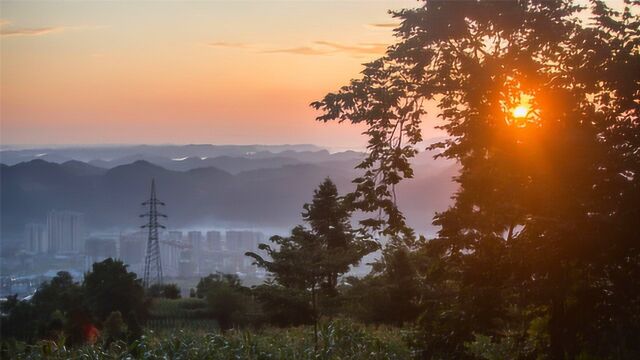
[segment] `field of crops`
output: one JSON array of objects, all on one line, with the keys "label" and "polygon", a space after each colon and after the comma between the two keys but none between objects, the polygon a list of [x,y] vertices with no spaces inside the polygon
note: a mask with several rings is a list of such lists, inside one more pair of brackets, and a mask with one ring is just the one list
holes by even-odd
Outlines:
[{"label": "field of crops", "polygon": [[176,329],[171,333],[164,330],[162,335],[150,330],[139,340],[129,345],[119,342],[113,343],[107,346],[103,343],[71,349],[50,341],[44,341],[32,346],[14,344],[5,355],[18,359],[252,359],[412,359],[411,352],[403,340],[404,334],[397,329],[384,327],[376,328],[362,326],[348,321],[336,320],[321,325],[317,349],[314,343],[313,331],[311,327],[302,327],[282,329],[269,328],[257,331],[235,330],[229,331],[224,334],[217,332],[210,333],[195,329]]},{"label": "field of crops", "polygon": [[146,323],[146,328],[153,331],[156,335],[161,335],[172,334],[177,329],[186,329],[190,332],[204,333],[213,332],[218,329],[218,322],[209,315],[207,305],[205,300],[196,298],[185,298],[183,299],[154,299],[150,312],[150,318]]}]

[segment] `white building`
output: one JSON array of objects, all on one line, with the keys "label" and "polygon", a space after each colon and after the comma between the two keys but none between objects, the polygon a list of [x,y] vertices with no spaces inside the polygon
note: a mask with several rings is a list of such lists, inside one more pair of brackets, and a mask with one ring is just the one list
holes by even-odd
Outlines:
[{"label": "white building", "polygon": [[222,235],[220,231],[208,231],[207,234],[207,240],[206,245],[208,251],[221,251],[222,249]]},{"label": "white building", "polygon": [[43,253],[47,252],[48,248],[47,237],[47,229],[46,225],[42,224],[29,223],[25,227],[25,236],[24,243],[27,251],[36,254]]},{"label": "white building", "polygon": [[201,231],[189,231],[187,235],[187,244],[191,246],[195,254],[201,250],[202,250],[204,241],[203,240],[203,235]]},{"label": "white building", "polygon": [[180,255],[182,248],[185,246],[179,242],[175,241],[168,240],[160,241],[160,246],[161,262],[164,276],[175,277],[179,275],[179,267]]}]

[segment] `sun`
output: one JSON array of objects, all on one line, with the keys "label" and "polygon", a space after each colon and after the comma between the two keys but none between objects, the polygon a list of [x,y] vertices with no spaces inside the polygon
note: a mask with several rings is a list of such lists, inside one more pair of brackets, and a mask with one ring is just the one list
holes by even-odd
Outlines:
[{"label": "sun", "polygon": [[512,110],[512,115],[516,118],[523,118],[527,116],[529,112],[529,107],[521,104],[522,105],[519,105]]}]

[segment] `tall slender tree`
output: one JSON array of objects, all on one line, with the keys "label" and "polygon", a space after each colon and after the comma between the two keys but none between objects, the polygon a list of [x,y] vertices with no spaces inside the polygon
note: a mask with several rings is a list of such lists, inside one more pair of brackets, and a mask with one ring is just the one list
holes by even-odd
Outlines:
[{"label": "tall slender tree", "polygon": [[257,265],[272,273],[277,283],[286,287],[308,292],[314,315],[314,323],[317,330],[317,323],[320,313],[318,296],[336,296],[337,278],[348,271],[350,267],[359,263],[362,257],[378,248],[378,243],[368,238],[357,236],[350,224],[350,212],[344,198],[340,197],[334,183],[328,177],[314,193],[312,202],[304,205],[303,219],[310,225],[310,229],[299,226],[295,227],[289,237],[273,236],[270,240],[276,247],[261,243],[258,248],[266,252],[267,258],[252,252],[245,254],[255,259]]},{"label": "tall slender tree", "polygon": [[312,232],[321,244],[326,255],[327,260],[325,272],[324,288],[331,293],[335,293],[338,276],[348,271],[350,266],[357,264],[363,256],[373,250],[373,243],[359,238],[351,225],[351,214],[347,201],[338,195],[337,186],[327,177],[314,192],[312,202],[304,205],[303,220],[309,224]]}]

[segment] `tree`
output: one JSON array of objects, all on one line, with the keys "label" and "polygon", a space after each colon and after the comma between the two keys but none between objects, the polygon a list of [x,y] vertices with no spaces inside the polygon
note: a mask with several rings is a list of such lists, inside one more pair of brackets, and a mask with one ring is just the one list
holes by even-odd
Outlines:
[{"label": "tree", "polygon": [[252,293],[261,306],[261,310],[268,324],[282,327],[289,326],[297,326],[305,324],[312,324],[314,320],[314,314],[306,291],[300,289],[287,287],[268,281],[266,283],[252,288]]},{"label": "tree", "polygon": [[80,344],[86,341],[82,328],[92,321],[91,315],[84,302],[84,290],[81,285],[73,281],[72,275],[65,271],[60,271],[56,275],[50,282],[46,282],[41,285],[31,300],[38,324],[40,337],[57,339],[62,332],[66,333],[67,341],[70,344]]},{"label": "tree", "polygon": [[350,213],[344,199],[338,196],[337,189],[331,180],[327,178],[314,193],[312,203],[304,205],[303,219],[311,225],[310,230],[300,226],[294,228],[289,237],[274,236],[269,240],[276,245],[275,249],[266,244],[260,244],[259,249],[266,252],[268,260],[251,251],[245,254],[255,259],[255,263],[273,274],[276,282],[287,288],[308,292],[310,298],[316,337],[317,341],[317,325],[320,312],[318,295],[322,290],[327,295],[334,296],[338,277],[348,271],[350,266],[358,263],[362,257],[377,248],[377,243],[366,238],[356,236],[349,223]]},{"label": "tree", "polygon": [[200,279],[196,287],[196,295],[200,298],[206,298],[209,305],[212,316],[216,318],[222,330],[226,330],[240,323],[240,313],[246,310],[247,305],[246,296],[250,290],[243,286],[238,276],[234,274],[229,274],[215,273]]},{"label": "tree", "polygon": [[127,272],[127,266],[120,261],[109,258],[101,262],[93,264],[92,271],[86,274],[83,284],[88,305],[92,312],[101,322],[114,312],[120,312],[132,336],[136,337],[142,334],[139,322],[145,320],[147,316],[147,306],[145,302],[144,291],[140,280],[135,273]]},{"label": "tree", "polygon": [[84,343],[85,339],[82,327],[92,321],[90,313],[84,304],[84,292],[81,286],[73,281],[72,277],[68,272],[60,271],[48,282],[41,284],[31,300],[19,301],[16,296],[8,298],[7,302],[3,304],[2,311],[8,315],[2,319],[2,332],[3,338],[14,338],[31,342],[39,338],[47,338],[56,340],[65,332],[67,341],[71,345]]},{"label": "tree", "polygon": [[155,284],[147,289],[147,295],[153,298],[157,298],[161,297],[171,299],[176,299],[180,298],[180,288],[175,284]]},{"label": "tree", "polygon": [[317,334],[319,314],[318,305],[318,293],[321,289],[321,285],[327,278],[328,271],[326,271],[328,259],[320,241],[315,235],[301,226],[296,226],[289,237],[274,236],[269,239],[278,247],[273,248],[267,244],[260,244],[259,249],[265,251],[270,261],[257,254],[248,251],[246,255],[254,258],[256,264],[274,275],[275,282],[287,288],[294,289],[308,293],[309,301],[311,305],[313,317],[315,340],[317,346]]},{"label": "tree", "polygon": [[[554,359],[594,356],[627,358],[639,355],[638,334],[640,249],[638,228],[633,219],[640,218],[639,134],[640,18],[629,9],[639,3],[629,1],[621,14],[609,9],[603,1],[590,2],[591,24],[585,24],[576,17],[582,9],[570,1],[463,2],[427,0],[418,9],[406,9],[393,14],[401,22],[394,32],[400,41],[389,48],[385,56],[366,65],[362,77],[312,105],[323,112],[317,120],[366,123],[369,138],[368,157],[359,165],[366,173],[356,180],[353,205],[366,212],[384,211],[386,218],[366,220],[363,225],[410,242],[413,237],[395,203],[394,187],[403,179],[413,176],[410,161],[422,139],[420,125],[427,115],[425,103],[433,103],[449,138],[429,146],[461,164],[454,205],[437,215],[433,222],[440,227],[437,237],[424,246],[424,301],[425,353],[432,358],[467,356],[463,343],[473,341],[475,333],[498,338],[517,323],[548,316],[549,348],[539,350]],[[512,307],[519,309],[517,318],[510,316]]]},{"label": "tree", "polygon": [[241,314],[247,309],[247,297],[236,288],[225,282],[220,282],[209,288],[206,297],[212,316],[217,320],[221,330],[224,331],[231,328],[235,325],[240,323]]},{"label": "tree", "polygon": [[421,295],[415,263],[418,259],[416,254],[403,247],[396,248],[389,245],[383,252],[380,260],[374,263],[370,274],[363,278],[351,277],[347,278],[346,285],[341,289],[346,299],[346,313],[365,322],[400,325],[413,322],[419,313],[419,300]]},{"label": "tree", "polygon": [[242,288],[241,282],[239,278],[236,274],[229,274],[218,273],[214,274],[210,274],[205,277],[201,278],[196,286],[195,292],[197,297],[202,298],[206,297],[210,289],[218,286],[222,283],[226,284],[233,288],[238,289]]},{"label": "tree", "polygon": [[107,317],[103,324],[103,335],[105,338],[105,342],[107,346],[115,341],[122,340],[126,340],[127,330],[127,326],[124,321],[122,315],[119,311],[114,311]]},{"label": "tree", "polygon": [[179,299],[181,296],[180,288],[175,284],[165,284],[163,294],[165,298],[170,299]]},{"label": "tree", "polygon": [[250,289],[242,285],[239,277],[234,274],[227,274],[217,273],[206,276],[200,279],[194,292],[194,297],[205,298],[209,306],[209,313],[217,320],[222,332],[237,325],[245,325],[256,319],[251,318],[254,314],[254,308]]},{"label": "tree", "polygon": [[323,285],[327,292],[335,294],[338,276],[347,272],[352,265],[356,265],[363,256],[377,249],[377,244],[357,236],[350,223],[351,215],[348,202],[339,196],[336,185],[327,177],[314,192],[312,202],[304,205],[303,220],[309,224],[312,232],[321,244],[326,257],[325,266],[326,278]]},{"label": "tree", "polygon": [[34,341],[38,336],[38,329],[39,325],[37,321],[37,314],[32,304],[27,301],[19,301],[16,295],[8,297],[6,302],[2,304],[2,315],[0,318],[0,332],[3,342],[9,339],[16,339],[29,342]]}]

